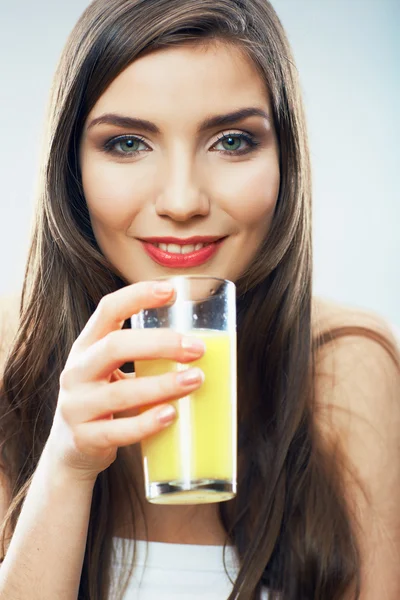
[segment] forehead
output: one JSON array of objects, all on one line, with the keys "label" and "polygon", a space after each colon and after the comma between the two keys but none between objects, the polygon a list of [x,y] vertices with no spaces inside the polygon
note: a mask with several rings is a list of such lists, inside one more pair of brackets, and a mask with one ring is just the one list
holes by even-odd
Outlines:
[{"label": "forehead", "polygon": [[117,112],[152,118],[160,123],[179,120],[181,124],[203,118],[205,114],[219,114],[245,106],[258,105],[269,107],[269,95],[265,82],[250,59],[239,47],[224,42],[214,42],[200,45],[187,44],[154,51],[137,59],[118,75],[99,99],[90,114],[91,119],[107,112]]}]

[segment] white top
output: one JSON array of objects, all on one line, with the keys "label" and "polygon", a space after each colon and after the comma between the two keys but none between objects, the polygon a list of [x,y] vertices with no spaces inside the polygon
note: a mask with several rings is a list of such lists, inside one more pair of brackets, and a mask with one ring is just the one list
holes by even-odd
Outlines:
[{"label": "white top", "polygon": [[[137,554],[136,565],[123,600],[193,600],[197,599],[212,600],[226,600],[231,592],[233,587],[225,571],[223,561],[223,546],[177,544],[154,542],[136,541]],[[127,553],[126,563],[131,564],[133,548],[133,541],[114,537],[113,542],[115,554],[111,565],[115,576],[124,564],[122,560],[122,543],[126,543]],[[232,546],[227,546],[225,553],[225,562],[233,582],[238,572],[238,561],[236,552]],[[262,595],[262,600],[268,600],[268,593],[265,588]],[[114,599],[113,586],[110,595],[110,600]],[[147,562],[146,560],[146,546],[148,546]]]}]

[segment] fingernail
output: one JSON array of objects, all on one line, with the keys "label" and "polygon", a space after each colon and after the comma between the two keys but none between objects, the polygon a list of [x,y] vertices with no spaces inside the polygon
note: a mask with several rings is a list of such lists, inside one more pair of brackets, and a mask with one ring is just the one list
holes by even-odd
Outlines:
[{"label": "fingernail", "polygon": [[182,348],[187,351],[196,353],[204,352],[205,350],[205,344],[200,340],[194,337],[183,337],[181,343]]},{"label": "fingernail", "polygon": [[177,380],[180,385],[187,385],[187,386],[196,384],[204,379],[204,374],[200,369],[197,368],[184,371],[177,374]]},{"label": "fingernail", "polygon": [[174,289],[173,285],[171,283],[167,282],[158,282],[153,284],[153,293],[158,296],[166,296],[171,294]]},{"label": "fingernail", "polygon": [[174,420],[176,413],[175,409],[172,405],[168,405],[168,406],[163,407],[159,412],[157,416],[158,420],[163,424],[167,424]]}]

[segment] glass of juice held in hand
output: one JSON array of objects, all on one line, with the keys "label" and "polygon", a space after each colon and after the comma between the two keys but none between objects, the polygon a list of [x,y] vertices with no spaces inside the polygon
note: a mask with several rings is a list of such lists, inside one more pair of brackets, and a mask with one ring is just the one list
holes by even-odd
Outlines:
[{"label": "glass of juice held in hand", "polygon": [[197,365],[205,373],[205,380],[199,389],[178,400],[172,402],[178,413],[174,423],[164,430],[142,441],[141,445],[147,500],[153,503],[164,504],[193,504],[215,502],[232,499],[236,493],[237,463],[237,386],[236,363],[236,289],[234,283],[223,279],[200,276],[179,276],[164,278],[172,282],[176,291],[174,301],[159,308],[142,311],[131,318],[132,328],[149,328],[156,327],[171,328],[183,334],[198,337],[205,343],[205,354],[199,359],[185,365],[166,359],[135,361],[136,377],[158,375],[171,371],[182,371]]}]

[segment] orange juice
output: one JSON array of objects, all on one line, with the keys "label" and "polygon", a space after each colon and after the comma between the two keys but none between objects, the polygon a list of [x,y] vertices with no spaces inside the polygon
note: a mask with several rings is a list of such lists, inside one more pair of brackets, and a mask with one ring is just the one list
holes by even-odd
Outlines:
[{"label": "orange juice", "polygon": [[178,491],[163,494],[156,498],[148,498],[151,502],[164,503],[192,503],[213,502],[229,499],[235,495],[237,458],[236,367],[236,333],[215,330],[195,329],[186,333],[203,339],[206,349],[203,357],[186,365],[163,359],[135,362],[135,371],[138,376],[160,375],[167,372],[187,369],[193,366],[201,367],[205,375],[205,381],[198,390],[172,403],[177,411],[177,418],[175,422],[162,431],[141,442],[146,484],[147,489],[153,484],[169,483],[172,488],[176,485]]}]

